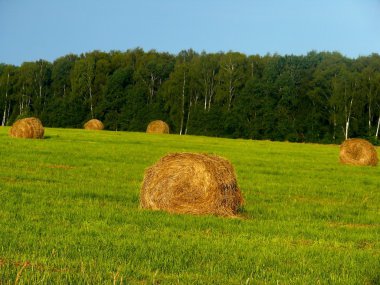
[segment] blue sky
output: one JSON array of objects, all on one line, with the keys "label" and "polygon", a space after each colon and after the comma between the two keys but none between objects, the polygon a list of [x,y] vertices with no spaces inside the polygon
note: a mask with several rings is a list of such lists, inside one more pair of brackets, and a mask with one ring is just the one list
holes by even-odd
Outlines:
[{"label": "blue sky", "polygon": [[176,54],[181,50],[192,48],[197,52],[239,51],[249,55],[256,54],[264,55],[268,53],[291,54],[305,54],[311,50],[322,51],[338,51],[350,58],[380,52],[380,0],[186,0],[25,0],[0,0],[0,62],[19,65],[25,61],[33,61],[41,58],[51,61],[70,52],[78,54],[96,49],[104,51],[129,49],[139,47],[145,50],[155,49]]}]

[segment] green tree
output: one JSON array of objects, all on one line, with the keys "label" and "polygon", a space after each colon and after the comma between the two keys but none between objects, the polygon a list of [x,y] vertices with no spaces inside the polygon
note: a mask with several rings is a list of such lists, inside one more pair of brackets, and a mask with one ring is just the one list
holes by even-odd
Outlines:
[{"label": "green tree", "polygon": [[192,61],[192,66],[193,78],[198,81],[198,85],[201,84],[203,90],[200,95],[200,96],[204,98],[199,98],[203,103],[203,107],[204,111],[210,111],[212,102],[214,100],[217,87],[217,77],[219,70],[219,63],[221,54],[207,54],[204,52],[199,56],[195,57]]},{"label": "green tree", "polygon": [[256,78],[252,78],[248,80],[246,85],[242,91],[240,96],[236,99],[236,104],[234,110],[235,116],[239,119],[238,128],[234,131],[236,132],[235,136],[253,139],[273,139],[274,125],[274,110],[276,102],[270,94],[270,90],[266,83]]},{"label": "green tree", "polygon": [[114,130],[121,130],[121,121],[120,115],[122,110],[125,106],[127,102],[129,93],[128,95],[129,90],[133,84],[133,69],[130,67],[124,67],[116,70],[113,74],[108,77],[107,83],[104,90],[104,95],[103,99],[99,105],[99,109],[101,110],[101,114],[100,118],[104,120],[104,124],[106,128]]}]

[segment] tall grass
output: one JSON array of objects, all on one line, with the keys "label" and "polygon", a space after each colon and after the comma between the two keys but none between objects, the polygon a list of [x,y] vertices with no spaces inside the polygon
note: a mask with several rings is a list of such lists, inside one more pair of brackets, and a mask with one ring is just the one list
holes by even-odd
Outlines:
[{"label": "tall grass", "polygon": [[[0,128],[0,284],[264,284],[380,284],[380,167],[352,167],[339,164],[338,146],[328,145],[298,144],[170,135],[152,135],[137,133],[51,129],[46,129],[46,140],[11,139],[7,134],[8,128]],[[244,219],[231,219],[209,216],[175,215],[138,209],[139,191],[145,169],[167,153],[177,151],[214,153],[229,159],[235,167],[240,187],[246,200]]]}]

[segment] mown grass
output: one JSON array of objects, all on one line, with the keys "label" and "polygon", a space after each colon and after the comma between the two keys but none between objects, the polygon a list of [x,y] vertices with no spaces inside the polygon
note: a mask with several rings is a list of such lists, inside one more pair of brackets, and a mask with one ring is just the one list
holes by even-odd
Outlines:
[{"label": "mown grass", "polygon": [[[0,284],[244,284],[380,284],[380,167],[352,167],[339,164],[338,156],[339,148],[333,145],[298,144],[170,135],[150,135],[138,133],[52,129],[46,129],[44,140],[11,139],[7,136],[8,128],[0,128]],[[177,151],[206,152],[224,156],[233,163],[246,202],[242,219],[230,219],[211,216],[200,217],[147,211],[138,209],[140,187],[145,169],[166,153]]]}]

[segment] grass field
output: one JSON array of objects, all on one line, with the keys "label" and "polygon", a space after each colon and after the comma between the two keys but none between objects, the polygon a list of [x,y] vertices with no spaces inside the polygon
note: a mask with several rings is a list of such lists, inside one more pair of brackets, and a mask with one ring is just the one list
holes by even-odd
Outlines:
[{"label": "grass field", "polygon": [[[151,135],[136,133],[58,129],[45,129],[45,140],[13,139],[7,136],[8,128],[0,128],[0,284],[270,284],[380,284],[380,167],[352,167],[339,164],[339,147],[332,145],[299,144],[170,135]],[[138,209],[139,191],[145,169],[167,153],[180,151],[213,153],[223,156],[233,163],[245,199],[244,218],[232,219],[208,216],[175,215]]]}]

